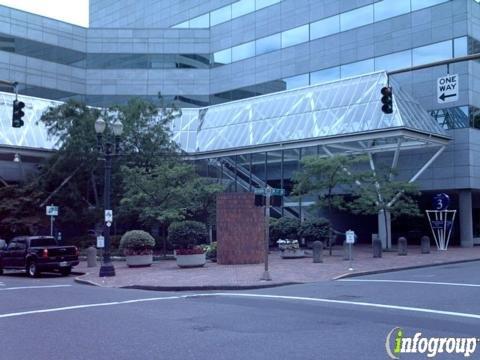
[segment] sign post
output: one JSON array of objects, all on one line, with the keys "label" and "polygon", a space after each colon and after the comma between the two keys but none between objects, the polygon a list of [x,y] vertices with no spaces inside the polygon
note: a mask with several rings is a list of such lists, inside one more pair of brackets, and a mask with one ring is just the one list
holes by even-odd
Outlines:
[{"label": "sign post", "polygon": [[445,76],[437,78],[437,100],[439,104],[449,103],[450,102],[454,102],[458,100],[459,88],[458,78],[458,74],[450,74]]},{"label": "sign post", "polygon": [[352,271],[354,270],[352,266],[352,245],[354,244],[355,240],[355,232],[351,230],[349,230],[345,232],[346,238],[346,244],[348,245],[348,249],[349,267],[348,271]]},{"label": "sign post", "polygon": [[[255,200],[257,207],[264,204],[265,226],[265,233],[264,237],[265,239],[264,272],[260,280],[268,281],[272,281],[269,271],[268,254],[269,256],[269,236],[270,214],[270,208],[272,205],[272,197],[280,197],[284,195],[284,189],[275,189],[267,185],[266,189],[255,189],[255,196],[260,198],[257,205],[257,199]],[[264,197],[264,202],[261,198]],[[275,202],[273,205],[276,206]]]},{"label": "sign post", "polygon": [[46,215],[49,216],[50,216],[50,235],[53,236],[53,225],[55,220],[55,216],[58,216],[58,206],[54,206],[52,203],[50,206],[46,206]]},{"label": "sign post", "polygon": [[434,195],[432,203],[434,210],[426,210],[427,217],[431,228],[436,245],[438,250],[446,251],[448,248],[450,238],[456,214],[456,210],[447,210],[450,203],[450,199],[448,195],[444,193],[440,193],[435,195]]}]

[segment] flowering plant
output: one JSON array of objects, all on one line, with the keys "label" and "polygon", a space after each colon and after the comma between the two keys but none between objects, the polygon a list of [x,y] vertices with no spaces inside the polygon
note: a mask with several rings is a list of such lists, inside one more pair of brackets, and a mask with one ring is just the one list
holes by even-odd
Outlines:
[{"label": "flowering plant", "polygon": [[279,245],[280,250],[295,250],[299,249],[299,244],[298,240],[280,239],[277,241],[278,247]]},{"label": "flowering plant", "polygon": [[178,249],[176,250],[176,254],[179,255],[191,255],[202,254],[204,253],[204,249],[203,248],[199,246],[196,246],[192,248]]}]

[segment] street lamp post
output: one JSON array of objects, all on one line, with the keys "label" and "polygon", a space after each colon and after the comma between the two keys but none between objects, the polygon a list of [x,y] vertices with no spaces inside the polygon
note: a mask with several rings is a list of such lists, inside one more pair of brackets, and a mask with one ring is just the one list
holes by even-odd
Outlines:
[{"label": "street lamp post", "polygon": [[[103,134],[106,130],[107,124],[100,116],[95,123],[95,130],[97,134],[97,148],[102,157],[105,162],[105,172],[104,195],[104,211],[111,210],[111,179],[112,157],[118,154],[119,148],[120,137],[123,132],[123,125],[117,118],[111,125],[115,140],[114,144],[108,141],[104,141]],[[115,276],[115,270],[110,257],[110,230],[111,222],[105,221],[104,230],[104,235],[105,241],[104,248],[103,259],[99,274],[100,277],[108,277]]]}]

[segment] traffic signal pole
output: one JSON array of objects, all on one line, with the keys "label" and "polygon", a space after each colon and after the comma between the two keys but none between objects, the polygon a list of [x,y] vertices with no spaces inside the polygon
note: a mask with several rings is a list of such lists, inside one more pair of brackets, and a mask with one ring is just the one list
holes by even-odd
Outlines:
[{"label": "traffic signal pole", "polygon": [[445,65],[449,66],[451,64],[467,61],[480,60],[480,53],[476,53],[478,54],[473,54],[456,58],[439,61],[421,65],[390,71],[387,71],[387,76],[389,76],[407,72],[415,71],[437,66]]}]

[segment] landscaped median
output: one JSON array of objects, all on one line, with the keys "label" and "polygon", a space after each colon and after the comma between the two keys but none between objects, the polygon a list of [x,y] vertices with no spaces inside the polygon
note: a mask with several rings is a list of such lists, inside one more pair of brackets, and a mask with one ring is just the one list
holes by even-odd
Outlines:
[{"label": "landscaped median", "polygon": [[345,261],[343,251],[338,248],[334,251],[332,256],[323,256],[324,263],[313,263],[311,257],[285,260],[281,258],[279,251],[275,251],[270,254],[269,263],[272,281],[260,281],[264,268],[264,264],[246,265],[220,265],[209,261],[203,268],[179,269],[175,261],[169,260],[155,261],[151,267],[143,268],[128,268],[126,262],[118,261],[114,262],[116,273],[115,277],[99,278],[98,273],[99,267],[87,268],[84,261],[74,270],[86,273],[76,278],[77,281],[94,285],[109,287],[134,287],[158,290],[175,290],[242,289],[331,280],[347,276],[412,268],[468,261],[480,260],[480,247],[468,248],[451,248],[447,251],[439,251],[432,249],[431,254],[421,254],[420,247],[409,246],[408,256],[398,256],[397,252],[384,252],[382,258],[373,258],[371,247],[366,245],[355,246],[352,264],[353,270],[349,271],[349,261]]}]

